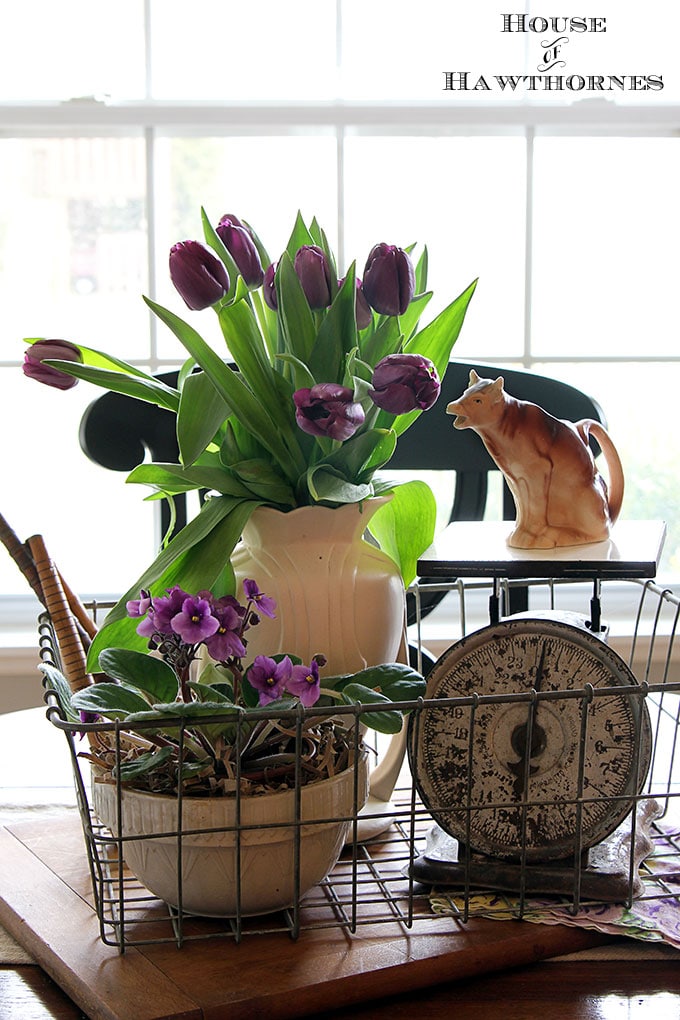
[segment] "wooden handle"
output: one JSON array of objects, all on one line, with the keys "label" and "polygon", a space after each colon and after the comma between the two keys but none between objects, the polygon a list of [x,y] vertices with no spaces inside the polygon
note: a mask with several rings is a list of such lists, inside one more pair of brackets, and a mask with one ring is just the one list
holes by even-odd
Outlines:
[{"label": "wooden handle", "polygon": [[0,513],[0,538],[10,555],[26,578],[28,582],[41,604],[45,605],[41,585],[34,561],[24,545],[19,539],[4,517]]},{"label": "wooden handle", "polygon": [[93,640],[96,635],[98,628],[78,597],[72,590],[64,579],[63,575],[59,571],[59,578],[70,609],[88,637]]},{"label": "wooden handle", "polygon": [[87,672],[86,657],[74,618],[71,613],[59,574],[45,547],[42,536],[36,535],[28,539],[28,544],[38,575],[43,595],[43,602],[51,617],[58,643],[63,669],[73,693],[93,682]]}]

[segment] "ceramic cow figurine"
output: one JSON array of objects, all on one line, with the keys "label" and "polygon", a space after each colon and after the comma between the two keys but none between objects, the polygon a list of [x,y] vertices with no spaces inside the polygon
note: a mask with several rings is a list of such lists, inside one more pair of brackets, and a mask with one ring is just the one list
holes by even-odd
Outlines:
[{"label": "ceramic cow figurine", "polygon": [[[607,432],[600,423],[588,418],[575,423],[557,419],[535,404],[514,398],[505,392],[503,377],[493,380],[480,378],[474,370],[470,373],[469,386],[459,399],[448,404],[447,413],[455,415],[454,428],[471,428],[479,434],[487,450],[505,477],[516,506],[516,524],[507,542],[512,548],[541,549],[598,542],[607,539],[621,508],[624,480],[620,458]],[[588,443],[591,432],[602,448],[608,468],[609,487],[598,470]]]}]

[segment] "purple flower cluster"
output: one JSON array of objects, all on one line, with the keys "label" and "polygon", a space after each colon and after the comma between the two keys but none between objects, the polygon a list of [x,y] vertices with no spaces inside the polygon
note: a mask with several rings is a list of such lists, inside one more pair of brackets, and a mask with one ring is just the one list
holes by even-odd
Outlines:
[{"label": "purple flower cluster", "polygon": [[295,666],[287,655],[278,660],[264,655],[255,656],[253,663],[246,673],[246,679],[259,694],[259,702],[262,707],[282,697],[287,693],[297,697],[306,708],[314,705],[320,696],[320,687],[319,664],[325,661],[321,656],[314,656],[310,665],[299,664]]},{"label": "purple flower cluster", "polygon": [[[276,601],[263,593],[253,579],[244,579],[243,586],[246,604],[242,604],[233,596],[215,598],[210,592],[188,593],[178,586],[168,589],[164,596],[154,597],[142,590],[139,598],[126,603],[128,616],[141,619],[136,633],[149,639],[150,648],[158,650],[179,674],[187,669],[196,656],[200,646],[204,646],[211,658],[227,666],[241,676],[243,671],[241,660],[246,654],[245,632],[259,621],[259,614],[275,619]],[[258,693],[260,705],[266,705],[287,693],[298,697],[304,706],[310,706],[317,701],[320,693],[319,666],[325,663],[323,656],[316,656],[310,665],[294,665],[288,655],[275,659],[259,654],[245,673],[245,678]]]}]

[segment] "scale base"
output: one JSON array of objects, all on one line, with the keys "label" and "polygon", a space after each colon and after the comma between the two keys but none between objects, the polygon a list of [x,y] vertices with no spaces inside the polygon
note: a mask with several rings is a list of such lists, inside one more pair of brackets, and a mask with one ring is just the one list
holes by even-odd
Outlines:
[{"label": "scale base", "polygon": [[[518,894],[522,891],[527,895],[574,895],[578,876],[573,860],[517,862],[503,860],[473,852],[468,855],[460,842],[435,825],[428,835],[426,849],[412,864],[410,874],[417,881],[425,885],[499,891]],[[642,893],[642,882],[637,878],[639,866],[652,849],[649,826],[654,817],[658,817],[658,805],[652,800],[641,802],[638,808],[633,847],[631,855],[631,823],[630,816],[606,839],[585,853],[581,862],[579,899],[605,902],[623,902]]]}]

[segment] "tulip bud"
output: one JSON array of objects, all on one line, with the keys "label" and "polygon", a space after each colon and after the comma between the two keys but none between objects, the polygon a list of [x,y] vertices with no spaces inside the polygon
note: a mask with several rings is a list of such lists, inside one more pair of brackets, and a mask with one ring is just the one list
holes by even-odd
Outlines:
[{"label": "tulip bud", "polygon": [[189,308],[193,310],[201,310],[214,304],[226,295],[230,285],[229,276],[223,264],[201,242],[189,240],[177,243],[171,247],[169,259],[170,276],[175,287]]},{"label": "tulip bud", "polygon": [[429,359],[417,354],[393,354],[384,358],[376,365],[372,379],[373,388],[369,392],[370,397],[377,406],[393,414],[404,414],[416,409],[427,410],[435,403],[440,391],[440,383],[435,366]]},{"label": "tulip bud", "polygon": [[415,289],[415,272],[408,254],[402,249],[392,245],[381,243],[373,247],[369,254],[364,272],[363,291],[370,305],[381,314],[392,315],[399,315],[405,312],[413,297]]},{"label": "tulip bud", "polygon": [[278,311],[278,300],[275,285],[275,276],[278,263],[271,263],[267,268],[264,274],[263,285],[263,295],[266,303],[271,310]]},{"label": "tulip bud", "polygon": [[306,245],[297,250],[294,261],[294,267],[299,279],[306,298],[311,309],[319,309],[328,307],[332,301],[330,269],[326,255],[321,248],[313,245]]},{"label": "tulip bud", "polygon": [[249,288],[258,288],[262,283],[264,274],[259,255],[251,234],[234,215],[228,214],[221,218],[216,228],[216,232],[223,242],[237,266],[240,274]]},{"label": "tulip bud", "polygon": [[299,427],[305,432],[314,436],[323,436],[342,441],[350,438],[363,422],[365,417],[363,409],[360,404],[353,401],[353,390],[334,383],[324,383],[297,390],[293,395],[296,408],[296,420]]},{"label": "tulip bud", "polygon": [[[373,314],[364,294],[361,281],[357,277],[356,282],[355,312],[357,326],[359,330],[365,329],[372,322]],[[339,288],[343,286],[344,278],[339,281]]]},{"label": "tulip bud", "polygon": [[71,388],[77,384],[78,379],[63,372],[56,368],[42,363],[47,360],[59,360],[77,363],[82,363],[83,359],[79,348],[67,341],[56,339],[45,339],[34,342],[26,351],[23,369],[25,375],[49,386],[63,390]]}]

